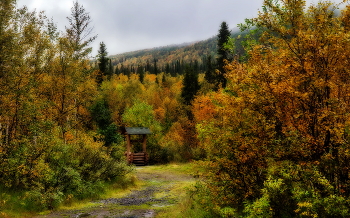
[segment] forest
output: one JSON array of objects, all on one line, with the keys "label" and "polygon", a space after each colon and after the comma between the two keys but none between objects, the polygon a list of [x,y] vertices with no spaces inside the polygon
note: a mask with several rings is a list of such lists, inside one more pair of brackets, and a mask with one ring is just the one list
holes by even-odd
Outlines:
[{"label": "forest", "polygon": [[43,13],[32,12],[25,8],[16,8],[15,0],[1,0],[0,6],[0,217],[10,217],[14,205],[21,210],[38,212],[57,208],[67,202],[98,198],[110,184],[126,184],[131,182],[127,175],[133,172],[134,166],[126,164],[124,136],[120,132],[121,127],[149,127],[153,133],[147,139],[151,165],[170,163],[193,162],[198,168],[196,185],[188,192],[192,207],[201,210],[205,217],[314,217],[349,217],[350,211],[350,60],[350,7],[345,0],[340,4],[324,1],[308,5],[302,0],[265,0],[257,16],[238,25],[242,33],[231,33],[226,22],[222,22],[216,37],[188,45],[166,47],[117,55],[108,55],[107,46],[101,41],[97,57],[91,58],[91,43],[98,38],[93,35],[90,15],[76,0],[73,4],[65,32],[59,32],[54,22]]},{"label": "forest", "polygon": [[[206,40],[190,43],[185,43],[181,44],[141,50],[114,55],[109,56],[111,68],[115,74],[121,74],[128,75],[132,73],[136,73],[138,74],[146,72],[154,74],[158,74],[162,72],[175,76],[184,74],[185,65],[197,62],[199,70],[199,73],[205,73],[208,69],[208,59],[209,57],[214,65],[217,51],[217,35]],[[230,37],[235,39],[234,43],[235,45],[235,51],[231,54],[244,55],[244,50],[243,46],[244,42],[244,36],[246,36],[249,31],[239,31],[238,29],[230,33]]]}]

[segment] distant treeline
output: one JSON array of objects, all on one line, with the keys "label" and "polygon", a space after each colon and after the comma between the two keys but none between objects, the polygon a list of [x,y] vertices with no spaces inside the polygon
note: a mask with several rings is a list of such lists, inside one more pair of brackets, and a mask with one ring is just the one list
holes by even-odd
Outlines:
[{"label": "distant treeline", "polygon": [[[131,52],[110,56],[110,60],[111,68],[115,74],[120,74],[129,75],[134,73],[138,74],[147,72],[155,74],[163,72],[175,76],[176,74],[183,75],[185,70],[186,65],[195,66],[201,74],[208,70],[208,66],[214,65],[217,57],[217,36],[205,40],[187,45],[179,45],[162,47]],[[238,56],[243,56],[244,50],[241,42],[242,42],[245,37],[246,33],[237,31],[231,34],[231,37],[235,39],[235,54]],[[212,61],[213,62],[209,65],[208,60],[209,56]]]}]

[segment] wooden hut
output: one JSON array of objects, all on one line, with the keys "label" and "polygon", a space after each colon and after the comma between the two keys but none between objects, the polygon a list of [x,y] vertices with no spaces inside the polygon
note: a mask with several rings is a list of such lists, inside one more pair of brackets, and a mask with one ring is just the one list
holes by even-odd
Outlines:
[{"label": "wooden hut", "polygon": [[[146,148],[147,135],[151,133],[150,129],[146,127],[125,127],[125,129],[124,133],[126,138],[127,146],[126,156],[129,164],[134,164],[138,166],[143,166],[148,164],[148,156]],[[135,151],[135,147],[134,144],[137,143],[142,143],[142,152],[138,151]]]}]

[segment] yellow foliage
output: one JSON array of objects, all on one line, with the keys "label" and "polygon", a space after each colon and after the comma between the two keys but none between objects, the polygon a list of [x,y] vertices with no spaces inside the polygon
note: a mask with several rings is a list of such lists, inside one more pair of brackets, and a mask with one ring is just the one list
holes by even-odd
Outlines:
[{"label": "yellow foliage", "polygon": [[[315,196],[319,193],[330,195],[335,190],[340,195],[347,193],[350,188],[348,184],[349,177],[341,172],[347,171],[350,158],[347,152],[349,138],[350,82],[349,75],[350,63],[347,59],[350,55],[349,13],[346,8],[339,17],[334,15],[336,6],[327,1],[306,8],[305,1],[264,1],[264,6],[257,18],[250,21],[264,32],[258,42],[254,42],[247,52],[248,59],[244,63],[237,60],[227,64],[226,69],[228,84],[225,90],[200,96],[196,99],[192,110],[197,123],[196,127],[201,146],[207,151],[209,162],[207,166],[208,186],[215,199],[219,198],[222,206],[232,205],[240,207],[245,200],[258,198],[263,184],[270,172],[269,166],[276,161],[290,160],[297,166],[315,166],[312,170],[300,170],[300,177],[294,178],[289,187],[292,191],[295,184],[306,186]],[[298,199],[301,207],[317,207],[313,204],[308,204],[308,199]],[[276,212],[281,208],[272,206],[279,203],[272,196],[270,206]],[[282,193],[269,192],[269,194],[278,196],[283,200],[283,190],[278,190]],[[308,173],[318,177],[311,181],[307,181]],[[328,213],[345,213],[346,209],[335,212],[328,208]],[[315,214],[305,212],[304,215],[311,216]],[[310,198],[317,202],[317,197]],[[290,205],[295,204],[290,200]]]},{"label": "yellow foliage", "polygon": [[159,120],[164,120],[165,116],[165,109],[163,108],[158,108],[154,110],[156,119]]},{"label": "yellow foliage", "polygon": [[214,118],[216,110],[215,111],[215,106],[212,102],[212,99],[208,96],[199,96],[194,100],[193,107],[192,111],[195,119],[196,123],[199,123],[205,120],[209,120]]},{"label": "yellow foliage", "polygon": [[157,76],[155,74],[151,74],[147,73],[144,78],[144,82],[147,83],[155,83]]}]

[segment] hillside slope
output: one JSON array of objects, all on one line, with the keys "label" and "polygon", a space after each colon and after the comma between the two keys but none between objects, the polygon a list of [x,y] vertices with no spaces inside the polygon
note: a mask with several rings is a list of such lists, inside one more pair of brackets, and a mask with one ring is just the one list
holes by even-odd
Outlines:
[{"label": "hillside slope", "polygon": [[[143,69],[143,71],[147,71],[154,72],[154,65],[156,64],[158,72],[163,72],[172,73],[170,72],[180,73],[181,69],[181,66],[192,63],[197,62],[200,70],[205,72],[205,64],[208,56],[210,55],[215,60],[217,49],[217,37],[215,36],[206,40],[190,43],[185,43],[178,45],[173,45],[155,48],[151,49],[147,49],[129,52],[110,56],[111,62],[115,70],[117,67],[117,72],[127,74],[131,72],[137,72],[137,69],[140,65]],[[236,30],[232,34],[232,38],[237,38],[242,33]],[[236,42],[236,46],[240,46],[240,42]]]}]

